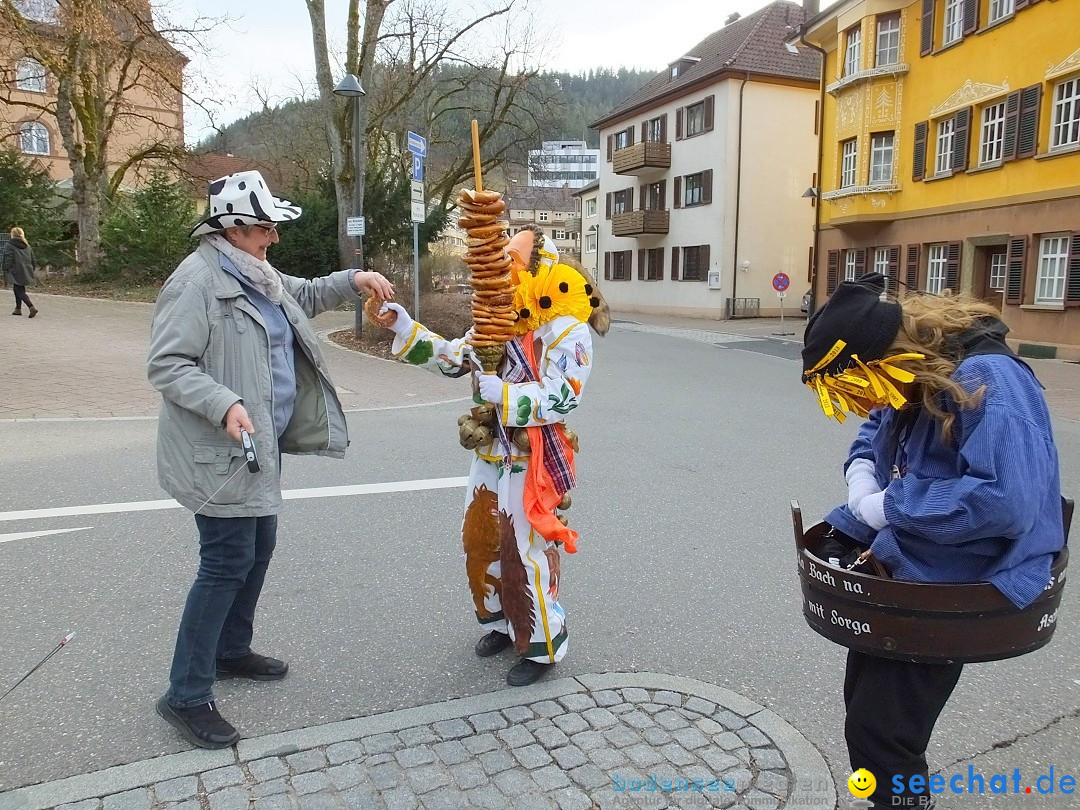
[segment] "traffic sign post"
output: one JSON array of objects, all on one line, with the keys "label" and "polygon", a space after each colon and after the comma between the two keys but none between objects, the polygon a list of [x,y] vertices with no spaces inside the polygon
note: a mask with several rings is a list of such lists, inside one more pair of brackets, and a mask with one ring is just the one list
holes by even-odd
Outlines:
[{"label": "traffic sign post", "polygon": [[773,334],[779,336],[793,335],[795,333],[784,331],[784,301],[786,297],[786,291],[790,285],[790,277],[785,273],[779,272],[772,278],[772,285],[780,301],[780,309],[781,331]]},{"label": "traffic sign post", "polygon": [[427,153],[427,138],[408,130],[406,141],[406,148],[412,155],[411,190],[411,204],[410,204],[413,235],[414,267],[413,281],[414,285],[414,305],[413,318],[418,321],[420,316],[420,293],[419,240],[418,232],[419,224],[426,220],[426,208],[423,182],[424,172],[423,161]]}]

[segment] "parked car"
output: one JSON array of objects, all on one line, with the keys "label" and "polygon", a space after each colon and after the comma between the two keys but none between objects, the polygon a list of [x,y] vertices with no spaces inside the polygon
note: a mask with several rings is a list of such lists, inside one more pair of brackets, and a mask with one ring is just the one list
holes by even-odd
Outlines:
[{"label": "parked car", "polygon": [[810,306],[811,298],[811,292],[809,289],[802,298],[801,307],[801,312],[808,315]]}]

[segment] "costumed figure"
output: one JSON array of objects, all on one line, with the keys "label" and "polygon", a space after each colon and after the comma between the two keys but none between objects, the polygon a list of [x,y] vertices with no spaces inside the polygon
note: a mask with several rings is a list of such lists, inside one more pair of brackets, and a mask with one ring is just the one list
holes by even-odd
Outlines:
[{"label": "costumed figure", "polygon": [[[415,323],[397,303],[382,305],[383,320],[393,313],[394,354],[403,361],[449,376],[461,376],[480,360],[489,372],[475,371],[478,406],[458,421],[461,445],[475,452],[469,476],[462,534],[469,585],[477,618],[486,633],[474,647],[480,657],[495,655],[512,644],[521,660],[510,670],[506,682],[516,686],[535,682],[567,654],[568,642],[565,611],[559,601],[560,545],[574,554],[578,537],[561,512],[570,506],[575,477],[574,455],[578,448],[577,437],[563,422],[579,405],[593,367],[590,322],[601,336],[611,324],[606,304],[586,271],[562,262],[540,228],[526,228],[507,241],[502,231],[506,223],[496,223],[498,252],[506,251],[511,288],[490,288],[475,254],[465,257],[473,273],[475,326],[461,339],[448,340]],[[473,235],[475,215],[463,204],[470,250],[492,244],[490,234]],[[510,341],[501,343],[488,337],[508,323]],[[509,320],[496,310],[505,304],[511,313]]]},{"label": "costumed figure", "polygon": [[[1064,544],[1058,460],[1047,405],[1034,372],[1005,345],[1006,327],[990,305],[958,296],[907,295],[902,301],[882,300],[883,276],[876,274],[840,284],[826,305],[807,324],[803,354],[803,381],[814,391],[825,414],[843,422],[845,410],[865,419],[844,466],[849,501],[826,516],[826,523],[870,551],[859,554],[855,566],[872,556],[894,579],[928,583],[991,583],[1019,609],[1031,604],[1048,588],[1052,559]],[[845,733],[852,770],[864,768],[876,775],[873,807],[932,807],[930,792],[910,790],[912,776],[928,777],[926,750],[934,724],[958,682],[962,663],[912,663],[849,650],[844,687],[846,711]],[[894,776],[903,778],[904,791],[894,791]]]}]

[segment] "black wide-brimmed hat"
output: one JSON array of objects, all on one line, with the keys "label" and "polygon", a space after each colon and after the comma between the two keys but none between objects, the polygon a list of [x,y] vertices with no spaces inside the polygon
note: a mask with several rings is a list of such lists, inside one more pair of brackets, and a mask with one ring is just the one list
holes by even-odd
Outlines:
[{"label": "black wide-brimmed hat", "polygon": [[825,305],[808,322],[804,337],[802,380],[819,396],[819,403],[826,415],[843,421],[843,410],[865,416],[871,408],[888,405],[899,409],[907,400],[888,378],[904,383],[912,382],[915,375],[893,364],[907,360],[922,359],[922,355],[908,354],[885,357],[900,331],[902,308],[898,301],[882,298],[885,278],[875,272],[852,282],[842,282]]}]

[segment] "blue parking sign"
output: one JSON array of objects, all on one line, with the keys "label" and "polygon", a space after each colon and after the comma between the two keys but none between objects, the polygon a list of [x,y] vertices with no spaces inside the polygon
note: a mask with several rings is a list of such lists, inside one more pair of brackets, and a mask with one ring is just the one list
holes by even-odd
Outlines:
[{"label": "blue parking sign", "polygon": [[423,156],[416,154],[412,154],[412,180],[417,181],[423,181]]}]

